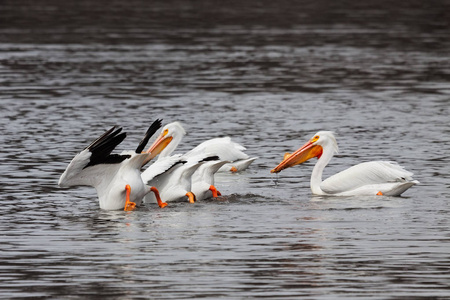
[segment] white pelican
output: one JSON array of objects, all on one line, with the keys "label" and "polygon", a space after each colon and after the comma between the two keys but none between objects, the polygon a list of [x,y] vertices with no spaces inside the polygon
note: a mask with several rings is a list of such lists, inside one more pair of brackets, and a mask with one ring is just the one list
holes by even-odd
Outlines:
[{"label": "white pelican", "polygon": [[144,137],[135,151],[125,151],[119,155],[110,153],[126,138],[126,132],[121,132],[122,128],[113,127],[107,131],[74,157],[62,175],[58,183],[60,187],[83,186],[91,186],[96,188],[99,200],[100,208],[107,210],[115,210],[120,209],[129,210],[133,210],[136,205],[140,205],[144,196],[151,191],[150,187],[146,186],[142,180],[140,169],[144,165],[157,155],[163,150],[164,144],[157,145],[148,153],[141,154],[149,139],[161,126],[161,120],[156,120],[149,128]]},{"label": "white pelican", "polygon": [[192,176],[191,185],[191,189],[194,194],[198,200],[203,200],[208,198],[222,196],[215,186],[214,175],[220,168],[228,162],[226,161],[222,161],[217,157],[209,157],[208,160],[203,162],[194,173]]},{"label": "white pelican", "polygon": [[286,153],[284,160],[270,172],[277,173],[282,170],[304,162],[317,156],[318,160],[312,172],[310,185],[313,194],[318,195],[344,196],[359,195],[375,195],[398,196],[412,186],[420,182],[412,179],[413,173],[407,171],[403,168],[395,163],[384,161],[377,161],[367,162],[356,165],[334,175],[323,181],[322,180],[322,174],[324,169],[338,149],[337,143],[333,133],[329,131],[320,131],[312,138],[300,148],[292,154]]},{"label": "white pelican", "polygon": [[144,182],[160,192],[158,193],[150,194],[145,197],[145,202],[158,201],[158,196],[166,202],[171,202],[186,199],[186,196],[190,203],[194,203],[197,199],[195,194],[191,191],[192,187],[191,178],[194,173],[200,166],[203,162],[201,157],[193,157],[187,158],[180,155],[175,155],[160,159],[144,171],[141,176]]},{"label": "white pelican", "polygon": [[[218,171],[227,171],[238,172],[246,169],[257,157],[250,158],[247,154],[243,152],[246,148],[239,144],[232,141],[230,137],[225,137],[221,138],[214,138],[204,142],[185,154],[186,157],[189,157],[201,154],[218,156],[221,160],[230,162],[226,164]],[[168,141],[168,145],[160,154],[158,159],[168,156],[176,149],[186,132],[179,122],[174,122],[164,126],[160,135],[153,145],[157,144],[163,141]]]},{"label": "white pelican", "polygon": [[[160,192],[157,186],[160,188],[159,183],[163,182],[169,179],[169,177],[165,178],[160,176],[172,169],[178,164],[184,163],[181,158],[181,155],[174,155],[163,159],[157,160],[144,171],[141,173],[141,177],[144,183],[150,186],[154,194],[152,197],[150,193],[144,198],[144,202],[149,202],[155,199],[161,208],[167,206],[167,203],[162,201],[161,198]],[[164,194],[164,200],[169,199]],[[172,198],[168,201],[173,200]]]}]

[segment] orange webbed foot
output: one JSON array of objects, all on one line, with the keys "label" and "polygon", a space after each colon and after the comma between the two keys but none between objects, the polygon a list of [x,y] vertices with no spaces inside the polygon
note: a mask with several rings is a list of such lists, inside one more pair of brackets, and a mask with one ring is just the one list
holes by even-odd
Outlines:
[{"label": "orange webbed foot", "polygon": [[124,211],[131,211],[135,209],[136,205],[136,203],[130,201],[131,187],[131,186],[127,184],[125,187],[126,193],[126,200],[124,208]]},{"label": "orange webbed foot", "polygon": [[217,196],[221,196],[221,194],[214,185],[210,185],[210,186],[209,190],[211,191],[214,198],[219,197]]},{"label": "orange webbed foot", "polygon": [[196,202],[196,198],[195,194],[191,193],[193,192],[190,192],[186,193],[186,195],[188,198],[189,199],[189,203],[194,203]]},{"label": "orange webbed foot", "polygon": [[154,187],[150,187],[152,188],[150,190],[154,193],[157,200],[157,202],[160,208],[163,208],[167,206],[168,205],[167,203],[162,201],[160,197],[160,195],[158,189]]}]

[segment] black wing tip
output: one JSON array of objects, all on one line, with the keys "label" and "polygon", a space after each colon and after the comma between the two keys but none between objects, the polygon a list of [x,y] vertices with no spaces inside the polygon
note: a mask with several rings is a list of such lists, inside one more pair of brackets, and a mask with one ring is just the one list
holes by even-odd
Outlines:
[{"label": "black wing tip", "polygon": [[158,126],[159,129],[162,125],[162,123],[163,119],[157,119],[153,122],[152,127],[153,125]]},{"label": "black wing tip", "polygon": [[154,134],[158,129],[162,127],[162,119],[157,119],[151,124],[146,133],[146,135],[150,134],[150,136]]},{"label": "black wing tip", "polygon": [[148,142],[151,136],[153,136],[156,132],[162,125],[162,119],[157,119],[151,124],[146,133],[144,137],[139,144],[135,151],[137,153],[141,153],[144,149]]},{"label": "black wing tip", "polygon": [[111,154],[106,157],[100,160],[97,160],[91,161],[82,169],[85,169],[89,167],[98,165],[103,164],[118,164],[127,159],[131,158],[131,155],[130,155]]},{"label": "black wing tip", "polygon": [[155,179],[158,175],[159,176],[165,173],[174,168],[178,165],[187,163],[187,161],[181,160],[174,162],[173,164],[164,170],[159,174],[155,176]]},{"label": "black wing tip", "polygon": [[217,156],[210,156],[205,158],[200,161],[200,162],[215,161],[220,160],[219,156],[215,155]]},{"label": "black wing tip", "polygon": [[117,128],[118,132],[116,133],[121,133],[119,132],[123,129],[119,126],[115,125],[113,126],[107,130],[101,135],[87,146],[85,149],[91,149],[102,142],[103,141],[109,136],[111,135],[113,131]]},{"label": "black wing tip", "polygon": [[112,152],[126,137],[126,132],[122,132],[122,127],[115,125],[108,130],[104,133],[87,147],[86,149],[92,153],[91,155],[89,164],[86,167],[106,162],[107,163],[114,163],[118,161],[118,159],[110,158]]}]

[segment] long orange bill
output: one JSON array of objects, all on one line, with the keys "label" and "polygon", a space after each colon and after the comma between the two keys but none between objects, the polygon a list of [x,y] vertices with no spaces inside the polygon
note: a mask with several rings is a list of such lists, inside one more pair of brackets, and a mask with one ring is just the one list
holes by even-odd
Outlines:
[{"label": "long orange bill", "polygon": [[130,185],[127,184],[125,187],[126,191],[126,200],[124,208],[124,211],[131,211],[135,209],[136,205],[136,203],[130,201],[131,188]]},{"label": "long orange bill", "polygon": [[186,192],[186,196],[188,197],[190,203],[195,203],[196,201],[196,197],[192,192],[188,192],[187,194]]},{"label": "long orange bill", "polygon": [[144,163],[145,164],[151,160],[163,151],[172,140],[174,138],[170,137],[166,137],[162,135],[150,146],[150,147],[145,153],[149,154]]},{"label": "long orange bill", "polygon": [[216,188],[214,185],[210,185],[210,186],[209,190],[211,191],[214,198],[219,197],[217,196],[221,196],[221,194]]},{"label": "long orange bill", "polygon": [[164,202],[161,200],[159,192],[157,188],[153,187],[151,187],[151,191],[154,193],[157,200],[157,202],[160,208],[163,208],[167,206],[168,204]]},{"label": "long orange bill", "polygon": [[[158,154],[172,141],[173,137],[166,137],[165,135],[161,134],[153,143],[145,153],[152,153],[157,152]],[[156,153],[155,157],[157,155]]]},{"label": "long orange bill", "polygon": [[314,157],[318,157],[319,159],[322,154],[323,148],[319,145],[314,145],[309,141],[303,145],[303,146],[293,153],[289,155],[289,154],[285,155],[283,161],[277,166],[271,170],[271,173],[277,173],[285,169],[302,163]]}]

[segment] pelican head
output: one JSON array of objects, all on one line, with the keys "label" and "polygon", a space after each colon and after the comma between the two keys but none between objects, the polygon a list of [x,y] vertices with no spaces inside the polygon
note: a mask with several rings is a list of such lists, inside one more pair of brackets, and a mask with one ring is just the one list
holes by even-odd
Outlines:
[{"label": "pelican head", "polygon": [[150,147],[147,151],[147,153],[156,153],[160,154],[160,157],[165,157],[171,154],[176,148],[185,134],[187,133],[179,122],[172,122],[172,123],[165,125],[162,129],[160,134],[153,144]]},{"label": "pelican head", "polygon": [[333,132],[329,131],[319,131],[307,142],[301,147],[292,154],[286,153],[282,162],[277,166],[271,170],[271,173],[277,173],[287,168],[300,164],[309,160],[312,158],[317,157],[319,160],[325,149],[331,149],[332,151],[331,155],[338,152],[338,148],[336,140]]}]

